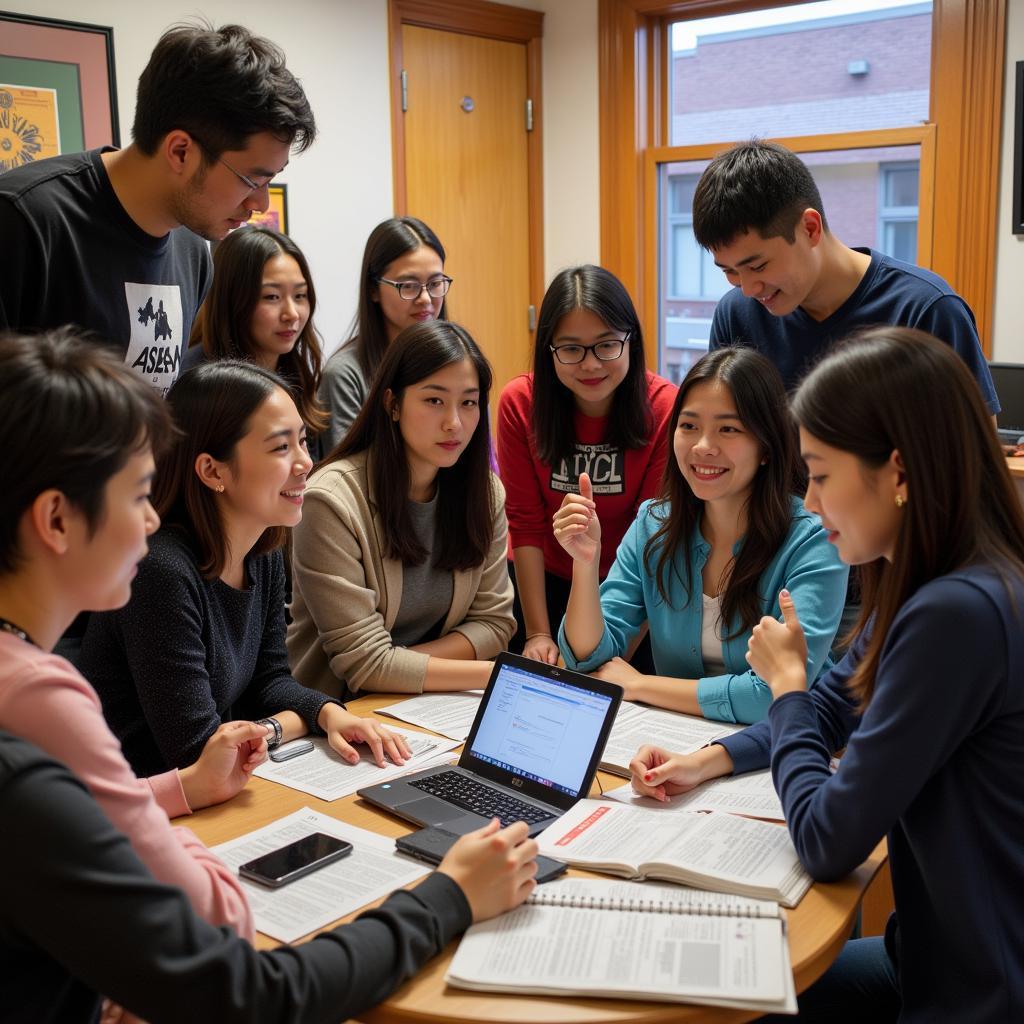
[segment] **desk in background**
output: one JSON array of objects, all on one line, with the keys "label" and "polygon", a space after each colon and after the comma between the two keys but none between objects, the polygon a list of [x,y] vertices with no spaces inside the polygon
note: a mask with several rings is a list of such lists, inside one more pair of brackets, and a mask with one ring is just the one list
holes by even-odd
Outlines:
[{"label": "desk in background", "polygon": [[[589,1024],[663,1024],[698,1021],[714,1024],[736,1024],[757,1018],[757,1012],[652,1002],[485,994],[450,988],[443,979],[456,944],[452,944],[388,999],[359,1018],[369,1024],[521,1024],[567,1024],[574,1021]],[[305,806],[352,824],[394,838],[412,831],[407,824],[376,809],[353,796],[328,802],[256,777],[229,803],[205,809],[178,822],[192,829],[208,845],[216,845],[263,826]],[[798,993],[811,985],[835,959],[851,931],[862,894],[886,859],[883,842],[863,865],[842,882],[814,885],[795,910],[788,911],[790,951]],[[347,704],[354,713],[366,715],[400,700],[402,695],[375,695]],[[621,785],[623,779],[603,772],[599,774],[605,790]],[[257,934],[257,948],[272,948],[279,943]],[[381,719],[384,724],[393,725],[394,720]]]}]

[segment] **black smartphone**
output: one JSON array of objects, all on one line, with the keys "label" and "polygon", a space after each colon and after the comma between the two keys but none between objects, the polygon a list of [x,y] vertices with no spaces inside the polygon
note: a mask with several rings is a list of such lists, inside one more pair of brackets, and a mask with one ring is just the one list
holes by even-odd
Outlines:
[{"label": "black smartphone", "polygon": [[317,832],[282,847],[239,866],[239,872],[241,876],[269,887],[277,888],[304,876],[351,853],[353,848],[351,843],[327,834]]},{"label": "black smartphone", "polygon": [[[410,834],[396,839],[396,849],[408,855],[431,864],[439,864],[450,847],[460,838],[457,834],[436,827],[426,827]],[[538,855],[536,881],[542,883],[557,878],[567,870],[567,863]]]}]

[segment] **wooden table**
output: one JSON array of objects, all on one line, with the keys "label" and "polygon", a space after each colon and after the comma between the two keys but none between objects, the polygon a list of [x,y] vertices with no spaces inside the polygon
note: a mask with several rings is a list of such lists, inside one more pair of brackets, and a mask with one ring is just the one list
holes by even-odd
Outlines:
[{"label": "wooden table", "polygon": [[[485,1024],[592,1022],[596,1024],[701,1021],[716,1024],[735,1024],[757,1018],[754,1012],[668,1003],[485,994],[450,988],[442,980],[456,946],[452,944],[385,1002],[359,1019],[374,1024],[436,1024],[449,1021]],[[304,806],[389,837],[411,832],[409,825],[376,809],[353,796],[330,802],[255,777],[246,788],[228,804],[208,808],[178,822],[191,828],[208,846],[217,844],[264,826]],[[836,957],[850,933],[862,894],[885,860],[884,842],[861,867],[840,883],[814,885],[795,910],[788,910],[789,941],[797,991],[801,991],[818,978]],[[365,697],[349,706],[357,713],[367,714],[403,699],[394,695]],[[601,781],[606,790],[622,785],[625,779],[601,772]],[[258,934],[256,946],[271,949],[279,943]],[[386,724],[395,725],[394,719],[382,719]]]},{"label": "wooden table", "polygon": [[1014,479],[1022,502],[1024,502],[1024,456],[1007,457],[1007,464],[1010,470],[1011,475]]}]

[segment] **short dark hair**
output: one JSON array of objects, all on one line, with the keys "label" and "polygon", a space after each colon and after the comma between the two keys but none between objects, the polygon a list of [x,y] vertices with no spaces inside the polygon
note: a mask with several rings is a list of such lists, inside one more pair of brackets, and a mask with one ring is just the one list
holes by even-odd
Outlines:
[{"label": "short dark hair", "polygon": [[562,270],[551,280],[542,302],[537,325],[533,363],[533,401],[532,424],[535,448],[541,461],[555,467],[573,454],[575,440],[574,403],[556,374],[551,346],[559,323],[564,316],[579,310],[591,311],[613,330],[629,334],[629,370],[614,392],[606,442],[625,449],[641,449],[647,444],[653,427],[653,418],[648,391],[642,330],[634,305],[625,286],[610,271],[595,265],[581,265]]},{"label": "short dark hair", "polygon": [[438,471],[437,541],[432,566],[445,570],[464,570],[478,567],[485,563],[492,540],[496,501],[491,479],[488,404],[492,378],[491,367],[467,330],[448,321],[435,320],[412,325],[401,332],[387,349],[362,410],[347,434],[321,465],[365,451],[369,453],[368,474],[372,495],[383,525],[385,555],[411,565],[421,565],[431,554],[419,542],[408,511],[410,476],[403,437],[384,400],[388,390],[400,402],[405,390],[451,364],[470,359],[478,375],[480,418],[476,429],[455,465]]},{"label": "short dark hair", "polygon": [[161,36],[139,80],[135,115],[132,132],[134,143],[141,152],[152,157],[163,137],[178,128],[196,139],[210,163],[226,151],[243,149],[251,135],[266,131],[302,152],[314,142],[317,131],[313,114],[299,80],[285,67],[285,55],[277,45],[236,24],[216,29],[206,22],[173,26]]},{"label": "short dark hair", "polygon": [[253,360],[256,354],[251,332],[252,316],[261,296],[264,267],[269,260],[279,255],[288,255],[295,260],[305,280],[309,307],[309,319],[291,351],[279,358],[277,372],[294,384],[294,397],[301,416],[311,433],[318,433],[326,427],[329,417],[317,399],[321,376],[322,348],[313,320],[316,307],[316,295],[307,261],[301,250],[288,236],[264,227],[247,227],[232,232],[215,248],[213,284],[194,322],[190,345],[201,344],[207,357],[212,360],[232,359]]},{"label": "short dark hair", "polygon": [[[223,360],[198,365],[181,376],[168,392],[167,403],[180,430],[176,442],[158,459],[151,500],[165,527],[176,529],[194,548],[200,570],[208,580],[221,575],[228,558],[226,532],[212,491],[201,481],[195,469],[196,458],[205,452],[218,461],[231,462],[237,444],[249,431],[252,414],[279,388],[291,394],[285,381],[273,373],[248,361]],[[283,546],[287,533],[285,527],[277,526],[267,528],[251,551],[255,556]]]},{"label": "short dark hair", "polygon": [[709,251],[731,244],[739,235],[755,230],[762,238],[783,237],[790,243],[794,242],[796,226],[805,209],[812,208],[819,212],[826,232],[828,226],[819,190],[807,166],[793,153],[780,145],[755,139],[734,146],[715,157],[702,174],[695,191],[692,208],[694,236],[699,245]]},{"label": "short dark hair", "polygon": [[651,511],[661,524],[647,543],[644,557],[646,570],[654,575],[662,598],[669,602],[669,575],[683,566],[681,581],[687,596],[687,605],[701,594],[701,579],[691,579],[689,557],[676,558],[678,551],[686,551],[703,513],[704,502],[695,495],[687,483],[673,453],[673,439],[685,400],[696,385],[719,381],[729,390],[743,427],[758,441],[765,462],[756,471],[746,509],[748,521],[744,543],[731,564],[722,600],[722,623],[737,625],[729,639],[751,630],[762,617],[762,597],[758,582],[786,538],[793,521],[792,497],[799,492],[803,478],[797,466],[796,432],[788,410],[785,387],[777,369],[767,358],[750,348],[735,346],[711,351],[690,369],[679,388],[666,430],[665,444],[668,454],[660,494]]},{"label": "short dark hair", "polygon": [[63,328],[36,335],[10,334],[0,336],[0,477],[3,481],[3,499],[0,503],[0,576],[14,572],[19,564],[18,531],[22,517],[42,491],[58,489],[85,517],[90,535],[100,526],[105,512],[104,492],[109,480],[123,468],[131,455],[148,447],[158,450],[173,432],[171,419],[157,393],[126,366],[113,349],[98,339]]},{"label": "short dark hair", "polygon": [[916,329],[886,326],[857,333],[826,356],[809,374],[792,399],[793,414],[802,428],[827,445],[855,455],[868,467],[879,468],[898,450],[905,470],[908,492],[891,565],[883,559],[860,567],[863,594],[858,633],[871,621],[870,640],[849,686],[864,708],[870,700],[881,655],[890,627],[903,604],[925,583],[977,561],[986,561],[1002,570],[1024,576],[1024,514],[980,389],[963,361],[950,346]]},{"label": "short dark hair", "polygon": [[[396,259],[423,246],[431,248],[439,257],[443,268],[446,258],[445,249],[434,231],[422,221],[414,217],[407,216],[388,219],[377,225],[366,240],[361,270],[354,335],[358,360],[367,379],[372,379],[388,346],[388,339],[385,321],[380,303],[372,298],[373,292],[378,288],[377,279],[385,274],[387,267]],[[438,319],[447,320],[446,299],[442,304]]]}]

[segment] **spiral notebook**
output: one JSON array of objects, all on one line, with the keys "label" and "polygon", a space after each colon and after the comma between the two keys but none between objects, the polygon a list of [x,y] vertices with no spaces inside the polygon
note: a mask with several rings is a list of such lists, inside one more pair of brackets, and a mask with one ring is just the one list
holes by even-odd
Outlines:
[{"label": "spiral notebook", "polygon": [[556,881],[538,888],[524,905],[498,918],[472,926],[463,938],[444,979],[455,987],[480,991],[682,1002],[753,1009],[762,1012],[796,1013],[796,999],[782,909],[771,901],[668,885],[575,878]]}]

